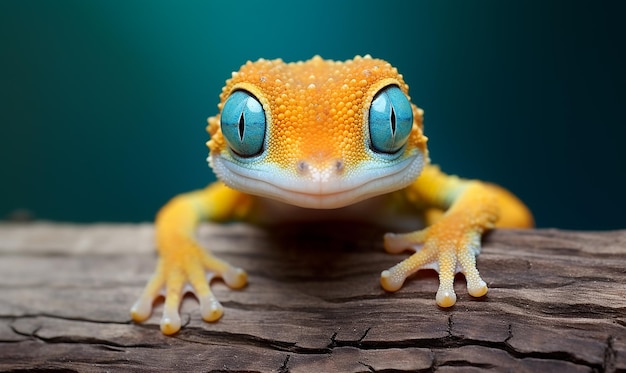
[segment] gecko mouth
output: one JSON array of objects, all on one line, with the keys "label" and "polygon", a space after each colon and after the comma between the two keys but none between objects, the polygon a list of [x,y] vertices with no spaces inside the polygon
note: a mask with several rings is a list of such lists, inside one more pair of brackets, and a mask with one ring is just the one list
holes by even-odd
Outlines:
[{"label": "gecko mouth", "polygon": [[254,165],[248,164],[244,166],[218,155],[209,156],[209,163],[221,181],[231,188],[250,194],[269,198],[300,207],[322,209],[330,209],[344,207],[375,196],[392,192],[403,188],[411,184],[419,175],[424,165],[424,155],[417,150],[414,154],[399,160],[381,165],[379,162],[364,162],[360,164],[357,172],[334,176],[330,178],[313,180],[309,177],[300,175],[296,172],[289,172],[281,168],[264,165]]}]

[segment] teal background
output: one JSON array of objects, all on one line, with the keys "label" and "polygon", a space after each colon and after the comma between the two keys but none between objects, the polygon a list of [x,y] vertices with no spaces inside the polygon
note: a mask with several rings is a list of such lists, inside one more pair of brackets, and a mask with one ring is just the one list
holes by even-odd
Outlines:
[{"label": "teal background", "polygon": [[625,118],[626,81],[624,52],[624,2],[478,1],[313,1],[308,3],[260,1],[70,1],[0,0],[0,31],[2,54],[0,64],[0,217],[9,217],[16,209],[28,209],[36,218],[66,221],[150,221],[158,208],[174,194],[203,186],[214,179],[206,163],[206,117],[215,114],[218,95],[226,78],[248,59],[280,57],[288,61],[307,59],[315,54],[341,60],[368,53],[392,62],[405,76],[414,102],[425,109],[431,156],[446,172],[494,181],[510,188],[531,206],[539,226],[584,229],[626,228],[624,186],[626,181]]}]

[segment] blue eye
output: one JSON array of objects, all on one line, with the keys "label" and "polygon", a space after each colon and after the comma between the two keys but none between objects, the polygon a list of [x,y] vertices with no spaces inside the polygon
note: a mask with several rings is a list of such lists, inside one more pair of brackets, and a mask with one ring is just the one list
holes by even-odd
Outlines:
[{"label": "blue eye", "polygon": [[259,101],[252,95],[245,91],[239,90],[232,93],[223,106],[220,118],[222,132],[232,150],[237,154],[243,157],[251,157],[257,155],[261,152],[263,147],[266,129],[266,120],[265,113]]},{"label": "blue eye", "polygon": [[413,116],[411,104],[405,94],[396,86],[387,86],[377,93],[372,102],[369,113],[369,128],[371,144],[372,149],[377,152],[391,154],[398,152],[405,144],[411,131],[413,123]]}]

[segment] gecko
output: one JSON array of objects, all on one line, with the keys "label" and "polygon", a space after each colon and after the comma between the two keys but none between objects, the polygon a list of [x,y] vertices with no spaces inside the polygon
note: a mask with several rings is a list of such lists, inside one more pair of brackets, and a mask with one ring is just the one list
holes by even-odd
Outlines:
[{"label": "gecko", "polygon": [[445,174],[430,161],[423,123],[423,110],[411,102],[408,86],[396,68],[386,61],[368,55],[344,61],[324,60],[319,55],[305,61],[285,63],[281,59],[248,61],[228,79],[221,92],[217,115],[208,118],[208,162],[219,180],[204,188],[175,196],[158,211],[155,221],[155,243],[159,255],[154,273],[131,310],[132,320],[142,322],[149,318],[156,298],[165,296],[160,328],[165,335],[175,334],[181,327],[179,308],[185,293],[192,292],[198,300],[203,321],[215,322],[225,311],[209,286],[214,278],[221,278],[230,288],[239,289],[247,284],[247,272],[214,255],[194,238],[196,226],[203,221],[245,221],[260,224],[273,224],[301,219],[354,219],[386,224],[403,214],[411,213],[425,223],[403,233],[386,233],[383,238],[384,250],[395,254],[408,251],[412,254],[391,268],[381,270],[380,283],[384,290],[394,292],[400,289],[407,278],[421,269],[436,269],[439,277],[439,286],[435,296],[436,305],[443,308],[454,306],[457,299],[453,286],[456,273],[464,273],[468,293],[473,297],[483,297],[489,289],[476,268],[476,258],[480,251],[482,234],[496,227],[531,227],[535,224],[530,210],[514,194],[495,184]]}]

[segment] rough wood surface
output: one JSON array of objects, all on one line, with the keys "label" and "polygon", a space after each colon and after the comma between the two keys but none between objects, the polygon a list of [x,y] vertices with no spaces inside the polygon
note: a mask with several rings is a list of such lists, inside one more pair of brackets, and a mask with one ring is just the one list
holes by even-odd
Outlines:
[{"label": "rough wood surface", "polygon": [[161,307],[146,324],[130,323],[128,310],[153,270],[152,225],[71,225],[36,223],[28,224],[0,224],[0,370],[135,371],[259,371],[289,372],[458,371],[577,372],[626,370],[626,231],[600,232],[571,232],[554,230],[496,231],[486,236],[478,267],[491,288],[487,298],[473,299],[467,295],[462,277],[457,278],[458,304],[448,311],[435,307],[436,273],[422,271],[395,294],[385,293],[379,285],[379,273],[404,257],[384,253],[379,228],[350,226],[293,226],[267,231],[238,224],[226,226],[203,225],[198,238],[224,258],[248,270],[250,284],[242,291],[231,291],[218,281],[213,288],[225,307],[225,316],[213,325],[201,321],[196,301],[188,296],[182,307],[185,326],[175,337],[162,336],[157,325]]}]

